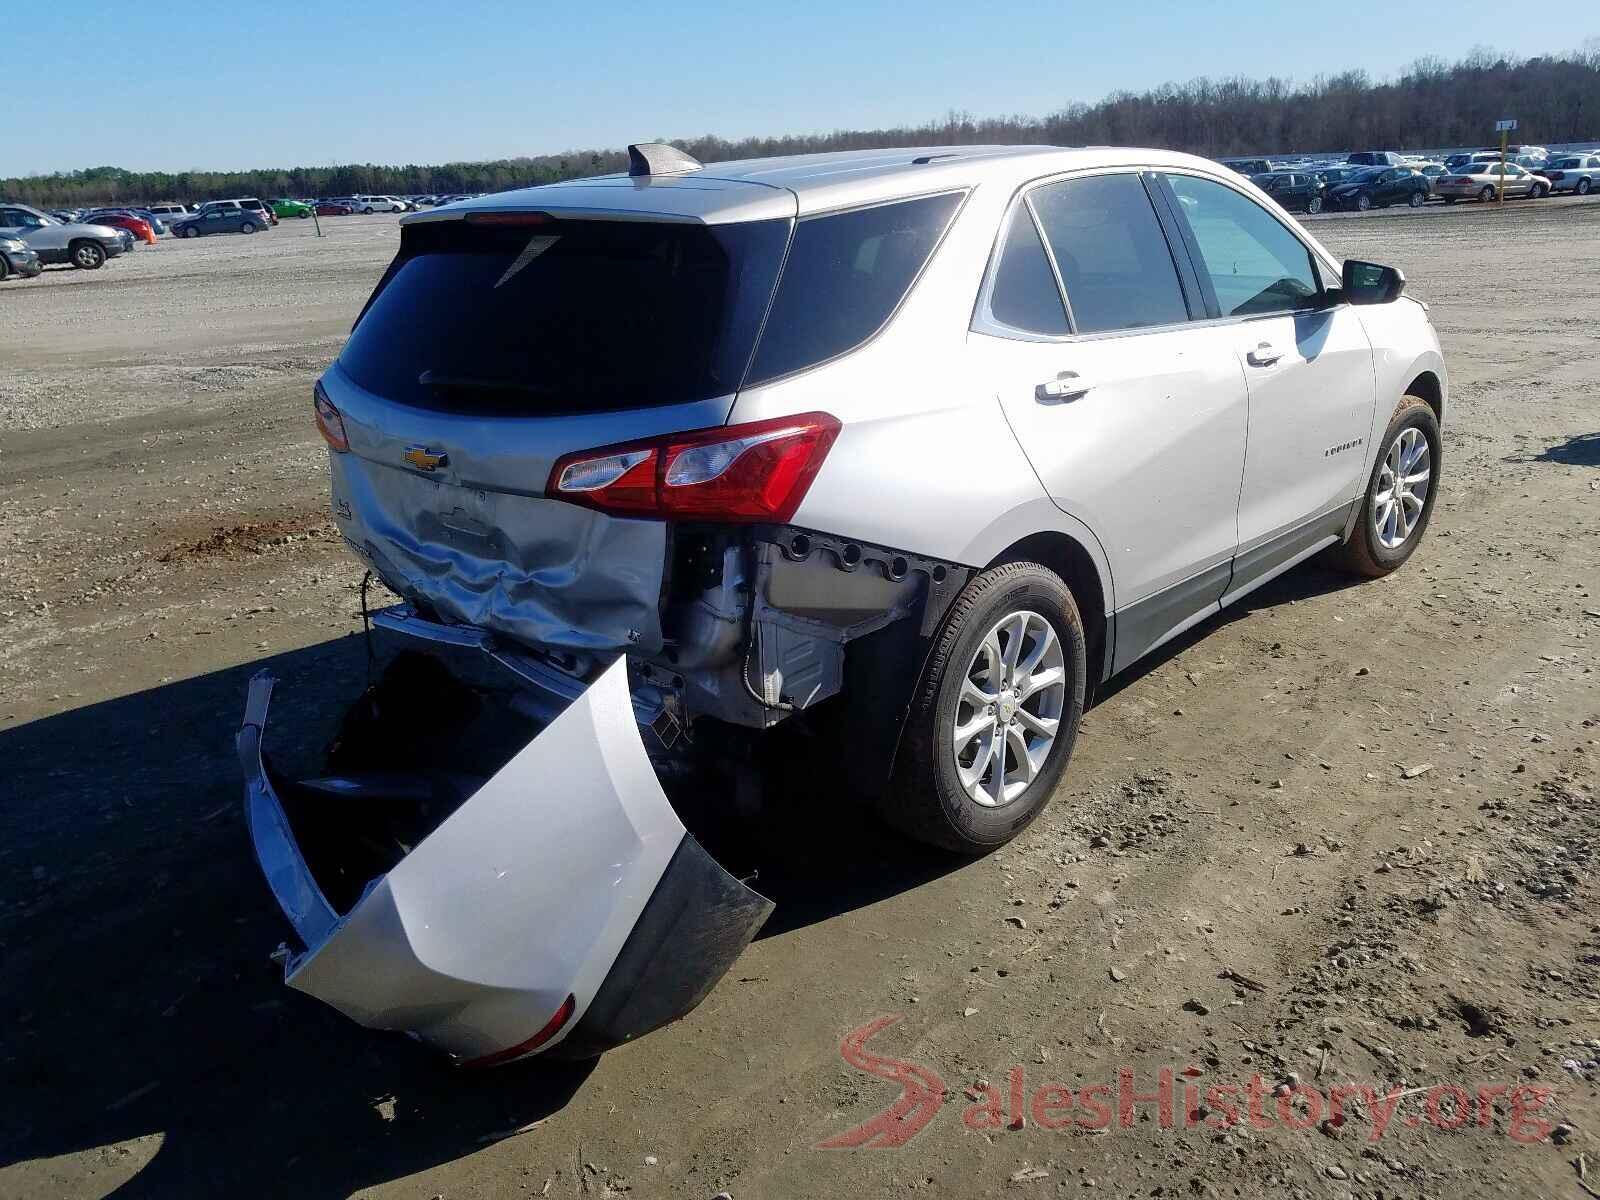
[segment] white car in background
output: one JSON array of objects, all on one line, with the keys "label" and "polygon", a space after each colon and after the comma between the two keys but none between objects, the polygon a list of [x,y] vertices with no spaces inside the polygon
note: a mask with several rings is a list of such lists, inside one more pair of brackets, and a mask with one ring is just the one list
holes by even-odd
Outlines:
[{"label": "white car in background", "polygon": [[1556,156],[1541,173],[1549,180],[1551,193],[1570,191],[1578,195],[1587,195],[1600,186],[1600,152],[1585,152],[1581,154]]},{"label": "white car in background", "polygon": [[383,213],[402,213],[407,211],[407,205],[394,197],[385,195],[361,195],[354,197],[358,211],[364,214]]}]

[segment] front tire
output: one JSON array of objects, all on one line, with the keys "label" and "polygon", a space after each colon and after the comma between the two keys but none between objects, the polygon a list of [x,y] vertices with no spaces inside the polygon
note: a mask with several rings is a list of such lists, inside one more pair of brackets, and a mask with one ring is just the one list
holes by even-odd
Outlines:
[{"label": "front tire", "polygon": [[1542,185],[1536,184],[1531,187],[1529,195],[1530,199],[1541,199],[1546,193],[1546,188]]},{"label": "front tire", "polygon": [[1425,197],[1423,193],[1419,191],[1413,191],[1408,200],[1409,206],[1414,209],[1422,207],[1425,202]]},{"label": "front tire", "polygon": [[1585,178],[1579,180],[1574,189],[1575,193],[1580,196],[1586,196],[1591,191],[1591,181]]},{"label": "front tire", "polygon": [[1335,548],[1331,556],[1336,566],[1375,579],[1398,569],[1411,556],[1425,533],[1436,496],[1442,460],[1440,428],[1434,410],[1420,397],[1408,395],[1401,399],[1386,429],[1353,532],[1347,542]]},{"label": "front tire", "polygon": [[9,260],[0,254],[0,283],[9,277],[11,270]]},{"label": "front tire", "polygon": [[1307,201],[1306,212],[1310,215],[1317,215],[1323,210],[1323,199],[1319,196],[1314,196]]},{"label": "front tire", "polygon": [[981,573],[960,593],[943,625],[914,696],[883,810],[886,820],[917,840],[968,855],[983,854],[1011,840],[1038,816],[1058,783],[1070,757],[1083,707],[1086,685],[1086,652],[1082,622],[1072,593],[1056,574],[1038,563],[1012,561]]},{"label": "front tire", "polygon": [[1371,209],[1372,205],[1372,200],[1370,196],[1364,193],[1357,196],[1355,204],[1356,209],[1361,212],[1365,212]]},{"label": "front tire", "polygon": [[89,241],[73,242],[70,248],[70,258],[75,268],[86,270],[98,270],[106,260],[106,251],[97,243]]}]

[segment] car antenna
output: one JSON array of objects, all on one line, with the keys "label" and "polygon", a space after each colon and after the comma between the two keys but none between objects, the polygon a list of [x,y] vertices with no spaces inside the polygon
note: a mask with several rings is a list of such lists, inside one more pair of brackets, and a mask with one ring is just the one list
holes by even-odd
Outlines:
[{"label": "car antenna", "polygon": [[683,174],[701,169],[703,164],[688,154],[669,144],[663,143],[645,143],[628,145],[629,177]]}]

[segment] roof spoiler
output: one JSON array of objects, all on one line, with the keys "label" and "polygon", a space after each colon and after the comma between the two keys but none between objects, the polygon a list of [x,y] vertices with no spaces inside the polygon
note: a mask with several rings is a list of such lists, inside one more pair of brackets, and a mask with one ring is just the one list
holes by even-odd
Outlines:
[{"label": "roof spoiler", "polygon": [[628,145],[629,177],[682,174],[701,169],[702,165],[697,159],[667,143],[646,143]]}]

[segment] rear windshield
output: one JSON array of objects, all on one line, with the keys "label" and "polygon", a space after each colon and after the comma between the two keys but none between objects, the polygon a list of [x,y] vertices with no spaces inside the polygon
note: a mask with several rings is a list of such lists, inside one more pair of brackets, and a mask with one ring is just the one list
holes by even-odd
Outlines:
[{"label": "rear windshield", "polygon": [[792,222],[781,220],[710,226],[655,222],[552,220],[542,224],[502,226],[448,220],[406,226],[402,248],[341,353],[340,364],[360,386],[401,403],[449,411],[551,415],[686,403],[733,393],[745,373],[783,256]]},{"label": "rear windshield", "polygon": [[422,222],[406,226],[400,251],[357,324],[339,362],[357,384],[391,400],[435,410],[526,415],[553,415],[679,404],[731,394],[743,386],[814,366],[860,345],[887,322],[932,253],[964,194],[951,193],[808,218],[707,226],[659,222],[559,220],[517,226],[465,221]]}]

